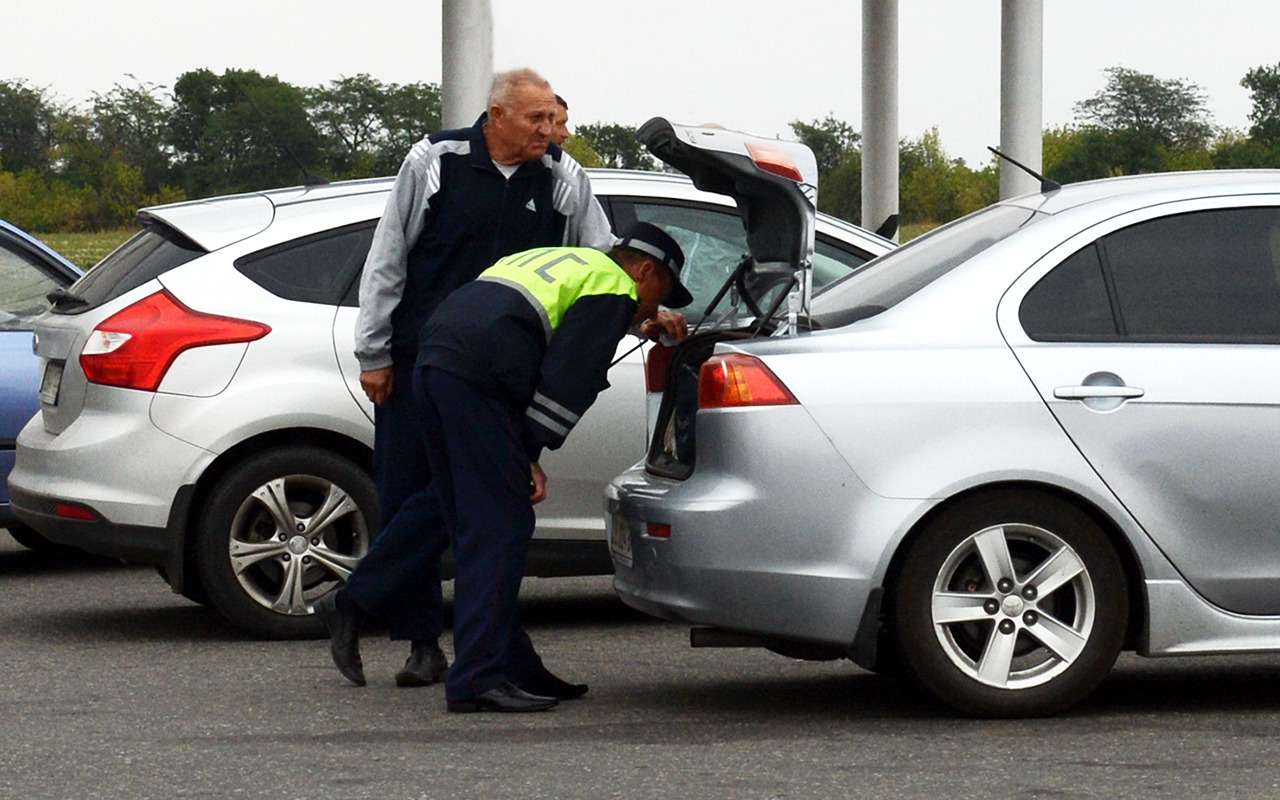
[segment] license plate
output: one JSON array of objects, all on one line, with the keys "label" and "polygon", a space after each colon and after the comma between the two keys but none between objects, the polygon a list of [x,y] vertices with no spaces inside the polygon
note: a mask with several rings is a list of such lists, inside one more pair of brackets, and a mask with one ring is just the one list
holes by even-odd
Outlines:
[{"label": "license plate", "polygon": [[630,527],[626,519],[619,514],[611,514],[610,535],[610,548],[615,560],[630,568],[633,562],[632,540]]},{"label": "license plate", "polygon": [[57,361],[49,361],[46,365],[41,384],[39,394],[42,404],[52,406],[57,405],[61,380],[63,375],[64,363]]}]

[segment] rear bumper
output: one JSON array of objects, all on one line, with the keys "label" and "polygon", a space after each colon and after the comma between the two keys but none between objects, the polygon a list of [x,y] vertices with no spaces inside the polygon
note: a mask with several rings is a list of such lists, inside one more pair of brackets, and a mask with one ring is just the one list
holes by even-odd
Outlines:
[{"label": "rear bumper", "polygon": [[[832,645],[852,654],[856,644],[878,633],[879,587],[896,540],[906,520],[919,511],[920,501],[883,498],[864,486],[801,407],[788,407],[698,413],[698,462],[693,474],[683,482],[654,476],[638,466],[614,479],[605,496],[611,529],[630,540],[631,559],[615,550],[615,590],[628,605],[658,617],[770,637]],[[670,524],[670,538],[648,536],[646,523]]]},{"label": "rear bumper", "polygon": [[177,491],[166,526],[159,527],[113,523],[100,517],[94,521],[69,519],[56,515],[54,505],[64,499],[36,494],[11,486],[12,508],[18,520],[34,529],[50,541],[94,554],[164,567],[177,589],[181,586],[183,566],[183,534],[194,486],[188,484]]}]

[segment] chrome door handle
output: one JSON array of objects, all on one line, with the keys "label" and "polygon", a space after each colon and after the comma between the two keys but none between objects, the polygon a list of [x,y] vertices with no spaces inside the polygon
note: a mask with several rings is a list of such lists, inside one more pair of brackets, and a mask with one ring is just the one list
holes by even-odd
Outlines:
[{"label": "chrome door handle", "polygon": [[1130,399],[1144,396],[1144,390],[1139,387],[1098,385],[1080,385],[1076,386],[1055,387],[1054,394],[1055,399],[1074,400],[1083,400],[1101,398]]}]

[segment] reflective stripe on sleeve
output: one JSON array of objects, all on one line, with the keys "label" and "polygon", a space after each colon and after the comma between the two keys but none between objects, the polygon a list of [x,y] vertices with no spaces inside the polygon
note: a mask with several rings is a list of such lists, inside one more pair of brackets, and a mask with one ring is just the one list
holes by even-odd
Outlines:
[{"label": "reflective stripe on sleeve", "polygon": [[537,422],[563,439],[569,434],[569,428],[553,419],[546,414],[530,406],[526,411],[526,415],[531,419]]},{"label": "reflective stripe on sleeve", "polygon": [[576,424],[580,420],[580,415],[574,413],[565,407],[544,395],[540,392],[536,392],[533,399],[532,404],[536,406],[540,406],[543,410],[551,413],[560,418],[570,425]]}]

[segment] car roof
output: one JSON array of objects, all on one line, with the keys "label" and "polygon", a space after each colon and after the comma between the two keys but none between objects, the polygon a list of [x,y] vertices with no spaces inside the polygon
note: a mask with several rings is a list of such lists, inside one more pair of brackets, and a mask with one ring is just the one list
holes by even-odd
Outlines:
[{"label": "car roof", "polygon": [[37,238],[31,235],[14,225],[0,218],[0,229],[20,240],[25,244],[45,255],[67,271],[70,277],[77,277],[83,273],[76,265]]},{"label": "car roof", "polygon": [[1218,170],[1144,174],[1101,179],[1065,185],[1060,189],[1045,193],[1034,193],[1010,199],[1008,203],[1038,210],[1044,213],[1055,214],[1100,201],[1115,201],[1131,207],[1140,205],[1210,196],[1280,192],[1280,170],[1257,169],[1253,170]]},{"label": "car roof", "polygon": [[[285,217],[301,224],[309,217],[320,230],[331,221],[342,225],[351,222],[351,204],[365,206],[363,213],[375,218],[380,214],[395,178],[386,177],[336,182],[322,185],[288,187],[143,208],[137,213],[141,223],[157,220],[175,229],[210,252],[258,234]],[[689,178],[680,174],[648,171],[605,169],[588,169],[594,191],[599,195],[617,197],[650,197],[700,202],[734,208],[731,197],[698,190]],[[822,223],[864,243],[876,255],[896,246],[892,241],[829,215],[818,214]]]}]

